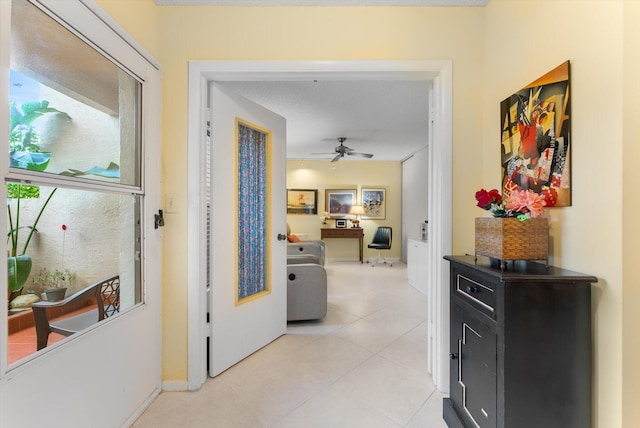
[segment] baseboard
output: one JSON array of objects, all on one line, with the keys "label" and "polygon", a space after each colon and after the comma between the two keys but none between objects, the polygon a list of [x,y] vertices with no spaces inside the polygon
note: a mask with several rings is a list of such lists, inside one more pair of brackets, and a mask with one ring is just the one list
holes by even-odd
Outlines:
[{"label": "baseboard", "polygon": [[189,390],[187,381],[163,381],[162,384],[162,391],[180,392]]},{"label": "baseboard", "polygon": [[[392,264],[400,263],[400,259],[398,258],[384,258],[387,262],[394,263]],[[378,259],[374,257],[371,258],[366,258],[364,259],[364,263],[371,263],[376,261]]]},{"label": "baseboard", "polygon": [[[357,258],[327,258],[327,262],[337,262],[335,263],[344,262],[357,262],[360,260]],[[387,261],[394,263],[400,263],[400,259],[398,258],[386,258]],[[364,259],[364,263],[370,263],[376,260],[375,256],[372,258],[366,258]]]},{"label": "baseboard", "polygon": [[443,418],[445,422],[449,428],[464,428],[464,424],[457,413],[450,398],[443,398]]},{"label": "baseboard", "polygon": [[161,391],[159,388],[156,388],[147,398],[129,417],[121,426],[121,428],[126,428],[131,427],[134,423],[155,400],[157,398]]}]

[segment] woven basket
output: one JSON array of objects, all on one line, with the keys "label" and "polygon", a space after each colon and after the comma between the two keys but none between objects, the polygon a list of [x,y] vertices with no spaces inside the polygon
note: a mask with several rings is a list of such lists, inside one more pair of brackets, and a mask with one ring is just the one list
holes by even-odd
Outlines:
[{"label": "woven basket", "polygon": [[475,254],[491,257],[502,261],[525,260],[543,260],[548,261],[549,233],[548,218],[532,218],[522,222],[516,218],[481,217],[475,219]]}]

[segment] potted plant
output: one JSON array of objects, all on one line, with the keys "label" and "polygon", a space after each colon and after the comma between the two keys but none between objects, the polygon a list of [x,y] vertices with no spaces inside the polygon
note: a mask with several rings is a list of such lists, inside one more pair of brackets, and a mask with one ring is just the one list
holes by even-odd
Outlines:
[{"label": "potted plant", "polygon": [[72,287],[76,277],[75,273],[72,272],[67,269],[51,271],[46,268],[41,268],[33,280],[34,285],[39,285],[42,287],[43,295],[43,300],[52,301],[56,301],[64,299],[65,295],[67,289]]},{"label": "potted plant", "polygon": [[549,223],[548,218],[542,217],[546,204],[544,196],[530,190],[514,190],[504,199],[496,188],[489,191],[482,189],[475,194],[478,207],[490,212],[494,217],[479,217],[475,219],[475,254],[489,257],[501,261],[501,267],[506,267],[506,261],[521,260],[548,260]]}]

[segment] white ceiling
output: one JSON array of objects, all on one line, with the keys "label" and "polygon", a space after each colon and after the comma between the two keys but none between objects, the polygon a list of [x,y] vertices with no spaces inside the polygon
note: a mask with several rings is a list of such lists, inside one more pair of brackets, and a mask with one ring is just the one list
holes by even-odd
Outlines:
[{"label": "white ceiling", "polygon": [[[286,118],[287,122],[287,159],[331,159],[339,137],[347,137],[346,145],[356,151],[375,154],[372,160],[402,160],[426,146],[428,130],[428,83],[423,81],[307,81],[271,82],[264,81],[242,82],[219,82],[220,84]],[[347,156],[344,160],[364,160],[360,157]],[[313,155],[313,153],[328,153],[324,155]]]},{"label": "white ceiling", "polygon": [[414,6],[418,7],[427,6],[486,6],[490,0],[154,0],[157,5],[164,6],[174,5],[183,6],[201,6],[205,5],[210,6]]}]

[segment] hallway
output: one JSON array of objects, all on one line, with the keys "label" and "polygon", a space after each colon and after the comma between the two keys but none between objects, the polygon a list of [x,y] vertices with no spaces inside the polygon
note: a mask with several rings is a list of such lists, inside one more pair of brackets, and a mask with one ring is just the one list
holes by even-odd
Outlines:
[{"label": "hallway", "polygon": [[435,428],[446,427],[442,418],[442,393],[436,390],[427,371],[427,330],[425,297],[407,283],[406,265],[402,263],[372,267],[368,264],[350,263],[329,263],[326,267],[328,275],[328,315],[323,321],[290,323],[286,334],[215,378],[209,379],[200,391],[194,392],[163,392],[134,424],[134,428],[185,427],[258,428],[371,428],[380,427]]}]

